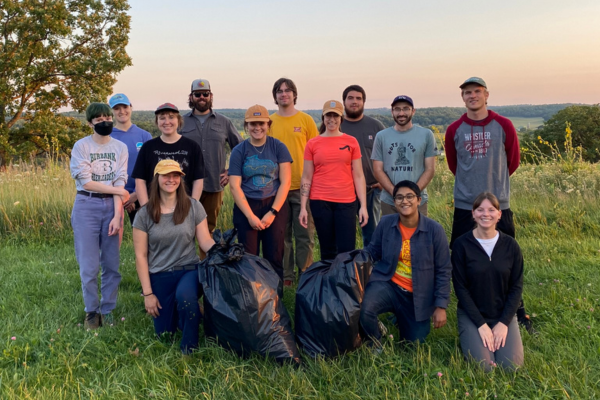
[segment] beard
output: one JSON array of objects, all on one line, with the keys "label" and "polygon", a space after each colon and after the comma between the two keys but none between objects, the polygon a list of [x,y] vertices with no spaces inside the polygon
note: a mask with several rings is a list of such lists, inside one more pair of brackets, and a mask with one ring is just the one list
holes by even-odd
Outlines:
[{"label": "beard", "polygon": [[[189,106],[194,109],[200,112],[205,112],[210,109],[212,108],[212,98],[204,99],[206,98],[202,98],[198,99],[194,99],[190,102]],[[201,100],[205,100],[206,102],[201,104],[200,102]]]},{"label": "beard", "polygon": [[351,111],[347,108],[345,106],[345,113],[348,118],[352,119],[356,119],[362,116],[364,111],[364,106],[362,107],[356,111]]},{"label": "beard", "polygon": [[411,122],[412,118],[412,116],[408,116],[404,122],[399,122],[401,121],[400,117],[395,117],[394,119],[396,123],[400,126],[405,126]]}]

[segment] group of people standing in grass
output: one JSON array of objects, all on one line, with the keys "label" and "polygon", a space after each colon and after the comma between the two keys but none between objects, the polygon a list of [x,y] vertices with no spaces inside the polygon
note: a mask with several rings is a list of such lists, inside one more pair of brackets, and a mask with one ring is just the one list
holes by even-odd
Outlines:
[{"label": "group of people standing in grass", "polygon": [[[516,241],[508,177],[518,168],[520,155],[517,133],[509,120],[487,109],[488,85],[480,78],[472,77],[459,86],[468,112],[448,127],[445,139],[446,160],[455,177],[453,221],[450,246],[441,225],[428,217],[427,186],[433,177],[438,149],[432,132],[411,122],[416,110],[411,96],[397,95],[390,105],[395,124],[387,129],[377,120],[364,114],[365,89],[353,84],[344,90],[341,101],[329,100],[323,105],[320,129],[309,115],[294,108],[299,94],[293,81],[284,77],[276,81],[271,92],[278,110],[271,115],[261,104],[250,107],[245,113],[244,128],[248,138],[244,141],[228,118],[212,110],[213,92],[207,79],[193,80],[188,98],[191,111],[183,117],[176,106],[168,102],[155,109],[155,122],[162,134],[156,138],[131,123],[132,104],[125,94],[115,94],[105,103],[91,103],[85,116],[94,133],[74,144],[70,168],[78,190],[71,218],[86,310],[85,327],[91,329],[112,323],[119,281],[119,250],[125,211],[131,219],[137,269],[147,312],[153,317],[156,334],[183,332],[181,348],[185,354],[198,347],[198,328],[201,319],[197,265],[214,244],[212,236],[222,204],[224,187],[229,184],[234,201],[233,223],[247,252],[267,258],[285,286],[292,286],[296,277],[312,264],[315,230],[319,241],[322,260],[355,249],[357,220],[361,227],[364,246],[375,262],[361,308],[360,323],[367,337],[378,347],[381,334],[378,323],[379,314],[393,311],[402,340],[424,341],[432,324],[437,329],[445,325],[452,278],[458,302],[457,312],[461,347],[465,357],[477,360],[488,370],[497,364],[511,369],[523,364],[523,348],[517,321],[533,331],[522,302],[523,257]],[[102,267],[101,300],[98,295],[97,274]],[[226,144],[232,152],[226,169]]]}]

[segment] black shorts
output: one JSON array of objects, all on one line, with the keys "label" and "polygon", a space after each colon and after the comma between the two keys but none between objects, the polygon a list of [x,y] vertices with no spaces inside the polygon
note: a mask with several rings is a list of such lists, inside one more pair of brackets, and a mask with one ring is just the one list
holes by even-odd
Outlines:
[{"label": "black shorts", "polygon": [[[451,238],[450,243],[450,248],[452,249],[453,244],[456,239],[466,233],[474,229],[475,225],[471,210],[467,210],[456,208],[455,207],[454,212]],[[513,213],[510,209],[502,210],[501,218],[497,224],[497,229],[510,236],[515,238],[515,228],[514,224]]]}]

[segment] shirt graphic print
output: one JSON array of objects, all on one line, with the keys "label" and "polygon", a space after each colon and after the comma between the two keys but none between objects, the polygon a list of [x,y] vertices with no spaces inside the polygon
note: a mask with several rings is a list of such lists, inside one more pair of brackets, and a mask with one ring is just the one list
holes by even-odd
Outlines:
[{"label": "shirt graphic print", "polygon": [[116,163],[116,154],[111,152],[112,153],[90,153],[91,175],[92,181],[99,182],[113,181],[115,177]]},{"label": "shirt graphic print", "polygon": [[261,188],[267,187],[269,185],[278,177],[278,165],[274,162],[268,159],[260,159],[257,155],[245,158],[243,169],[244,176],[252,178],[252,182],[256,187]]},{"label": "shirt graphic print", "polygon": [[392,278],[392,281],[404,289],[412,293],[413,292],[412,271],[412,259],[410,247],[410,239],[417,228],[408,228],[399,223],[399,227],[401,231],[402,241],[402,245],[400,253],[395,272]]},{"label": "shirt graphic print", "polygon": [[[171,160],[178,161],[182,169],[185,170],[189,168],[190,164],[187,158],[189,154],[187,150],[168,151],[154,150],[154,154],[156,155],[159,162],[166,159]],[[178,156],[183,156],[183,158],[177,157]]]},{"label": "shirt graphic print", "polygon": [[470,158],[479,159],[487,157],[487,152],[491,145],[491,132],[484,132],[479,132],[465,133],[464,147],[467,152],[470,153]]}]

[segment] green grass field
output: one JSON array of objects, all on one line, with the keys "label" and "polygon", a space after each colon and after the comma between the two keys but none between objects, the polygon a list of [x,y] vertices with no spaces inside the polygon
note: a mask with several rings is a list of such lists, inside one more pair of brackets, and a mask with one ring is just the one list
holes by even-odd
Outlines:
[{"label": "green grass field", "polygon": [[[423,345],[402,346],[389,339],[381,355],[375,356],[365,348],[336,359],[314,360],[305,358],[303,368],[281,367],[258,356],[243,360],[201,338],[202,348],[190,357],[182,357],[177,343],[155,340],[151,318],[145,313],[137,279],[129,225],[123,242],[121,271],[123,276],[116,313],[118,324],[90,333],[82,328],[84,313],[78,269],[74,254],[69,218],[75,189],[65,165],[57,162],[38,167],[26,165],[12,166],[0,174],[0,399],[413,399],[600,399],[600,280],[597,267],[600,263],[600,165],[578,164],[565,169],[562,164],[523,165],[512,178],[512,208],[516,215],[517,237],[526,258],[524,301],[539,334],[533,337],[522,331],[525,349],[525,366],[514,374],[498,370],[487,375],[461,358],[456,325],[455,297],[450,304],[447,326],[432,333]],[[429,188],[430,216],[439,221],[449,233],[451,223],[453,178],[442,161]],[[231,199],[228,195],[220,226],[231,227]],[[284,302],[293,316],[294,291],[286,288]],[[396,336],[396,328],[389,326],[391,335]]]},{"label": "green grass field", "polygon": [[521,128],[535,129],[539,126],[543,125],[544,121],[543,117],[530,117],[532,118],[524,117],[512,117],[508,116],[517,130]]}]

